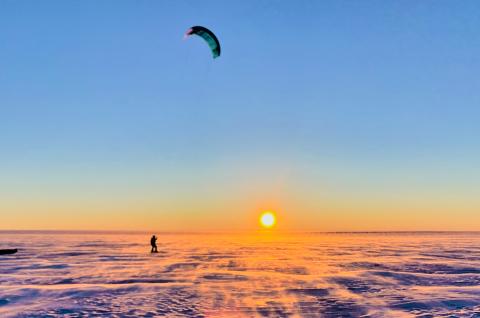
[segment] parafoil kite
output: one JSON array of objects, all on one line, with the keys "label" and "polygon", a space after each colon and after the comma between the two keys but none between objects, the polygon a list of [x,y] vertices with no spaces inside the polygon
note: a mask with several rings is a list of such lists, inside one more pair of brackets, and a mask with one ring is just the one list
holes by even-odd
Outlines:
[{"label": "parafoil kite", "polygon": [[220,48],[220,44],[215,34],[208,29],[204,27],[200,26],[194,26],[187,30],[187,31],[185,35],[187,37],[194,34],[199,36],[201,37],[206,41],[210,48],[214,59],[220,56],[221,49]]}]

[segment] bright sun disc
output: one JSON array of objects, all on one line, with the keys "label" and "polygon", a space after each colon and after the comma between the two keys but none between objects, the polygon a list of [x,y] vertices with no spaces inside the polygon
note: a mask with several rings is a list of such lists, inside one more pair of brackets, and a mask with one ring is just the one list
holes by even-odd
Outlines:
[{"label": "bright sun disc", "polygon": [[271,212],[264,212],[261,216],[260,218],[260,222],[262,226],[266,228],[271,228],[274,224],[275,226],[275,215]]}]

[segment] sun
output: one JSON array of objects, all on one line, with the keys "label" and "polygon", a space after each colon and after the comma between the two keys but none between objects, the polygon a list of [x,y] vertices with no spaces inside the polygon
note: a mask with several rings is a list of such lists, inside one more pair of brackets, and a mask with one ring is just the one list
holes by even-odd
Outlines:
[{"label": "sun", "polygon": [[260,217],[260,224],[265,228],[270,228],[274,226],[276,222],[276,218],[273,212],[269,211],[265,211],[267,212],[263,212]]}]

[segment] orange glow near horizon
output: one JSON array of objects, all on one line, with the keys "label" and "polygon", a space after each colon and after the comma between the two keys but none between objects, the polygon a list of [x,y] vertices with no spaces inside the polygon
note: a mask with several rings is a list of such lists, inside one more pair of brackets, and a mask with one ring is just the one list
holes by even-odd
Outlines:
[{"label": "orange glow near horizon", "polygon": [[[17,189],[8,197],[2,197],[0,204],[1,230],[116,230],[182,232],[232,232],[266,230],[302,232],[319,231],[453,231],[477,231],[480,218],[477,212],[479,205],[473,198],[469,200],[467,196],[461,198],[464,202],[456,202],[460,198],[444,195],[434,201],[432,196],[418,198],[411,195],[409,201],[404,201],[402,197],[388,199],[380,196],[373,200],[369,195],[355,196],[349,193],[326,194],[315,199],[314,192],[303,191],[302,195],[267,193],[257,197],[248,196],[248,200],[233,195],[229,197],[222,193],[202,197],[195,193],[178,194],[163,192],[154,197],[143,188],[126,193],[105,192],[96,197],[85,189],[79,188],[78,193],[84,193],[85,197],[80,199],[68,192],[60,192],[61,195],[53,195],[53,191],[33,193],[33,191],[23,192]],[[261,222],[261,216],[267,212],[273,213],[276,221],[270,229]],[[215,199],[216,195],[230,199]],[[140,195],[145,191],[145,196]]]}]

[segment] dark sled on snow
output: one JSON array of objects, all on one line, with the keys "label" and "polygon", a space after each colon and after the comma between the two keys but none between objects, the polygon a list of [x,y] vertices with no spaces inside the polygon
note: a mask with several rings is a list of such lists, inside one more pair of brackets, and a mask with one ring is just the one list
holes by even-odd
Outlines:
[{"label": "dark sled on snow", "polygon": [[0,249],[0,255],[16,254],[15,253],[19,250],[17,249]]}]

